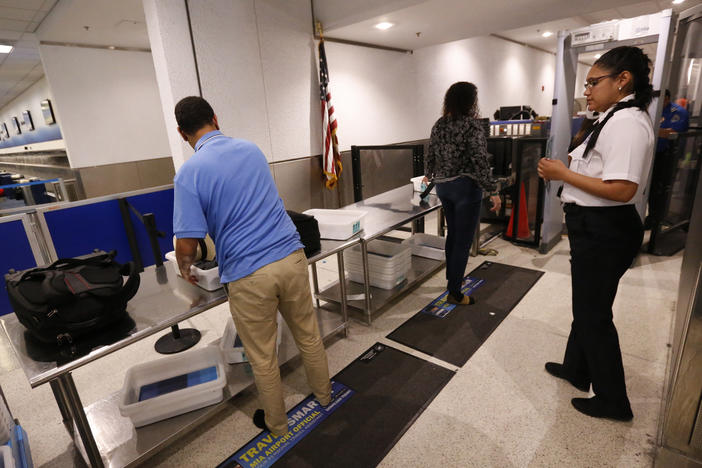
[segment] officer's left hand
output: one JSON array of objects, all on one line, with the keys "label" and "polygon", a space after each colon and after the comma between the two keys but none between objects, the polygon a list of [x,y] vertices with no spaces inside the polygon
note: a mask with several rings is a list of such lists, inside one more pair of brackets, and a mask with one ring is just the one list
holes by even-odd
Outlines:
[{"label": "officer's left hand", "polygon": [[564,177],[568,169],[562,161],[557,159],[541,158],[538,164],[537,171],[539,176],[546,180],[563,180]]}]

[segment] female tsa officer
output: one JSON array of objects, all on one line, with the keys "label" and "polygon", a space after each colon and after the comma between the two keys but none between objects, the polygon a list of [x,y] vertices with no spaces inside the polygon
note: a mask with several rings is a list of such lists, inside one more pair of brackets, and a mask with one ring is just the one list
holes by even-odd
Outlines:
[{"label": "female tsa officer", "polygon": [[642,198],[648,175],[654,142],[652,124],[646,110],[652,98],[652,88],[648,80],[650,59],[639,48],[627,46],[612,49],[595,62],[587,75],[585,94],[589,110],[601,113],[588,139],[569,154],[570,169],[561,160],[542,159],[538,166],[538,173],[544,180],[564,181],[562,196],[571,251],[572,299],[573,320],[563,363],[547,362],[546,369],[550,374],[568,381],[579,390],[587,391],[591,383],[595,396],[591,398],[573,398],[572,405],[579,411],[590,416],[626,421],[633,418],[626,390],[624,372],[617,332],[612,319],[612,307],[620,278],[631,265],[642,243],[643,226],[634,204]]}]

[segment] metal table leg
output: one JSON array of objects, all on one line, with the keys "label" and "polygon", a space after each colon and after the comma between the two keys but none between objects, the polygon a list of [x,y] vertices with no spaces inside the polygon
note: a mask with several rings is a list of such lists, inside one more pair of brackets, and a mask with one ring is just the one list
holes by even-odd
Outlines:
[{"label": "metal table leg", "polygon": [[347,300],[345,279],[343,251],[337,253],[338,269],[340,290],[341,302],[341,308],[342,316],[344,323],[344,337],[348,337],[348,329],[349,323],[347,305]]},{"label": "metal table leg", "polygon": [[321,307],[320,306],[320,302],[318,297],[319,291],[318,277],[316,265],[316,261],[311,264],[312,270],[312,274],[314,291],[314,295],[316,303],[317,308]]},{"label": "metal table leg", "polygon": [[60,411],[64,424],[71,429],[68,431],[72,433],[72,417],[65,398],[65,392],[62,388],[60,381],[56,380],[52,380],[50,383],[51,388]]},{"label": "metal table leg", "polygon": [[437,231],[437,235],[441,237],[444,237],[445,233],[445,218],[443,208],[440,208],[438,211]]},{"label": "metal table leg", "polygon": [[65,399],[85,450],[90,466],[94,468],[105,468],[98,448],[93,435],[81,401],[74,383],[71,373],[67,373],[57,378],[60,382],[60,387],[65,393]]},{"label": "metal table leg", "polygon": [[361,240],[360,244],[361,248],[363,268],[364,280],[365,305],[366,319],[367,324],[370,325],[371,323],[371,299],[370,286],[369,275],[368,258],[367,245],[365,241]]},{"label": "metal table leg", "polygon": [[476,225],[476,229],[474,235],[473,242],[472,242],[470,255],[476,257],[477,257],[480,244],[480,222],[479,219]]}]

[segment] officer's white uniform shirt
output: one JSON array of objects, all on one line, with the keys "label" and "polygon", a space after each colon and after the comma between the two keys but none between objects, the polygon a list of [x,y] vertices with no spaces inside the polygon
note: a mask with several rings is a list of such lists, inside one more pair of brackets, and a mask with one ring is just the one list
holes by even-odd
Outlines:
[{"label": "officer's white uniform shirt", "polygon": [[[639,184],[636,193],[630,201],[624,203],[605,199],[588,193],[565,183],[560,199],[566,203],[574,203],[581,206],[613,206],[635,204],[643,198],[651,163],[653,148],[655,141],[652,124],[648,113],[633,107],[619,110],[607,122],[602,129],[595,145],[590,151],[587,158],[583,158],[588,139],[570,153],[571,158],[570,169],[575,172],[587,176],[606,180],[626,180]],[[598,124],[613,110],[613,106],[598,117]],[[620,101],[633,100],[634,95],[630,94]]]}]

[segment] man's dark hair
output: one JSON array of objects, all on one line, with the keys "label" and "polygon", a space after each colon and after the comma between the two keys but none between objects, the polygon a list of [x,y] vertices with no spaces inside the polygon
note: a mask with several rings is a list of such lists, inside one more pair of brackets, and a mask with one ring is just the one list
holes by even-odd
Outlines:
[{"label": "man's dark hair", "polygon": [[670,99],[671,98],[671,94],[669,90],[667,88],[665,91],[665,97]]},{"label": "man's dark hair", "polygon": [[212,123],[214,116],[214,111],[208,102],[200,96],[190,96],[182,99],[175,105],[175,117],[178,125],[182,131],[188,135],[192,135],[206,125]]}]

